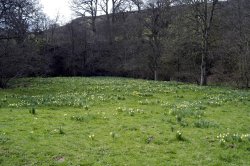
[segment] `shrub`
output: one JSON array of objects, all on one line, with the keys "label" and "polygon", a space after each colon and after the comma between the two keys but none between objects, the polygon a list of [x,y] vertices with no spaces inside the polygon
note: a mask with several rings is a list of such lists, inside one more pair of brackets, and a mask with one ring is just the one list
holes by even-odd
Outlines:
[{"label": "shrub", "polygon": [[176,139],[179,141],[184,141],[185,140],[181,131],[178,130],[176,133]]}]

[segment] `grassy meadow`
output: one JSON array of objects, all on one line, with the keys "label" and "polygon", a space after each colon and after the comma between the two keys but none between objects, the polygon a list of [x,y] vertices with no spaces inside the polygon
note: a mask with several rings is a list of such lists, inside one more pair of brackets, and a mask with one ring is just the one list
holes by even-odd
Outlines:
[{"label": "grassy meadow", "polygon": [[72,78],[33,78],[17,79],[12,81],[9,89],[0,89],[0,165],[6,166],[37,165],[130,165],[147,165],[151,166],[158,165],[211,165],[216,166],[243,165],[250,166],[250,90],[239,90],[227,87],[219,87],[213,86],[201,87],[196,85],[172,82],[160,82],[122,78],[94,77],[86,78],[74,77]]}]

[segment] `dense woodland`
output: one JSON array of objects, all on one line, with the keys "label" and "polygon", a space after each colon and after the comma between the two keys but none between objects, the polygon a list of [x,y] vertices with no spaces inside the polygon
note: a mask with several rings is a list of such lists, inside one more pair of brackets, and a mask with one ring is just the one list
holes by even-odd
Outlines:
[{"label": "dense woodland", "polygon": [[119,76],[159,80],[172,80],[196,83],[201,85],[214,84],[228,84],[243,88],[248,88],[250,83],[250,0],[229,0],[225,1],[211,0],[151,0],[147,1],[141,0],[72,0],[71,8],[79,17],[66,25],[60,26],[57,19],[49,20],[42,10],[38,0],[0,0],[0,88],[6,88],[10,80],[17,77],[52,76]]}]

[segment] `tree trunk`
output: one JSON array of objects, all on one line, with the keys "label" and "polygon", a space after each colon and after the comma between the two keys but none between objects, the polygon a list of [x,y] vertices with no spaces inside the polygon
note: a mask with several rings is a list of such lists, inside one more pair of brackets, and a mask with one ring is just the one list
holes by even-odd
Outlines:
[{"label": "tree trunk", "polygon": [[201,69],[201,74],[200,85],[203,86],[207,85],[207,80],[206,67],[206,63],[204,59],[204,54],[202,58]]},{"label": "tree trunk", "polygon": [[93,17],[92,20],[92,24],[91,22],[92,26],[92,30],[95,35],[96,33],[96,20],[95,16],[91,16]]},{"label": "tree trunk", "polygon": [[[204,3],[204,14],[203,35],[203,46],[202,55],[201,70],[201,74],[200,85],[203,86],[207,85],[207,74],[206,69],[207,71],[206,67],[208,52],[208,35],[209,27],[207,22],[208,20],[208,7],[207,0],[205,0]],[[213,15],[209,16],[212,17],[212,16]],[[210,19],[211,21],[211,18]]]},{"label": "tree trunk", "polygon": [[244,59],[245,69],[244,67],[244,72],[245,82],[246,80],[245,84],[245,88],[249,88],[249,69],[248,71],[249,67],[248,64],[249,64],[248,60],[249,52],[249,44],[247,40],[246,45],[246,51]]},{"label": "tree trunk", "polygon": [[4,78],[0,78],[0,90],[1,88],[4,89],[7,87],[7,82]]},{"label": "tree trunk", "polygon": [[113,37],[112,30],[112,29],[110,21],[110,17],[108,13],[106,15],[106,22],[108,30],[108,36],[109,44],[111,45],[113,41],[112,35]]},{"label": "tree trunk", "polygon": [[154,71],[154,80],[157,81],[158,79],[158,73],[156,69]]},{"label": "tree trunk", "polygon": [[202,86],[206,86],[207,84],[207,65],[208,49],[208,33],[206,29],[205,32],[206,30],[203,40],[204,40],[203,43],[202,59],[201,66],[201,76],[200,85]]}]

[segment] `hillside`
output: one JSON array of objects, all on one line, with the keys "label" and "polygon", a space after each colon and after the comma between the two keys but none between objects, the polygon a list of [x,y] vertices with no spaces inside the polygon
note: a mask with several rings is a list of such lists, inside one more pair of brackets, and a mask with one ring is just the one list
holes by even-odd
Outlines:
[{"label": "hillside", "polygon": [[[82,17],[73,20],[64,26],[60,26],[58,19],[49,20],[33,0],[16,1],[6,0],[0,2],[0,6],[2,10],[0,17],[0,50],[0,88],[7,88],[10,79],[20,77],[27,77],[94,76],[111,76],[137,78],[151,80],[174,81],[199,84],[203,86],[208,85],[230,85],[236,87],[248,89],[250,85],[250,9],[250,0],[230,0],[226,1],[216,0],[199,1],[195,0],[154,0],[150,1],[132,0],[117,0],[110,6],[103,1],[99,3],[90,1],[74,0],[74,12]],[[100,9],[104,14],[98,15]]]},{"label": "hillside", "polygon": [[191,84],[139,80],[133,79],[98,77],[72,78],[58,77],[56,78],[30,78],[16,79],[10,82],[11,88],[0,91],[0,165],[135,165],[250,165],[250,92],[223,87],[208,86],[202,87]]},{"label": "hillside", "polygon": [[240,19],[237,13],[238,8],[236,8],[238,1],[232,0],[228,1],[220,1],[215,5],[215,10],[212,10],[212,1],[209,1],[206,21],[209,20],[210,13],[214,11],[211,23],[205,23],[210,25],[207,40],[208,52],[204,53],[203,23],[197,16],[201,18],[205,15],[201,4],[197,6],[193,5],[182,5],[157,7],[148,6],[139,11],[129,12],[129,11],[106,15],[96,16],[94,24],[95,30],[93,31],[92,16],[77,18],[67,25],[54,29],[54,35],[48,37],[53,38],[54,42],[49,42],[50,47],[55,47],[54,51],[46,51],[45,53],[50,63],[46,74],[56,76],[121,76],[137,78],[163,80],[171,80],[201,84],[201,67],[202,57],[206,54],[205,76],[207,84],[228,84],[247,88],[249,83],[249,53],[248,49],[249,37],[249,6],[249,2],[244,0],[239,4],[241,8],[240,12],[242,16],[242,25],[238,24]]}]

